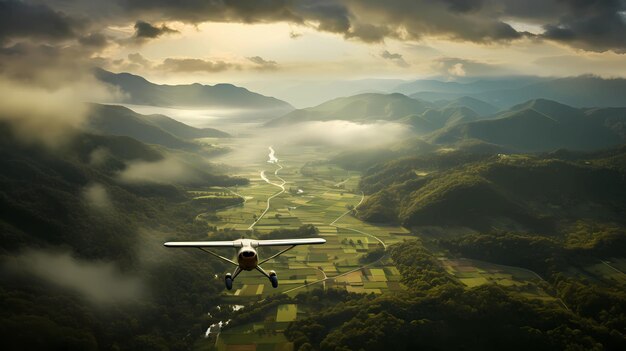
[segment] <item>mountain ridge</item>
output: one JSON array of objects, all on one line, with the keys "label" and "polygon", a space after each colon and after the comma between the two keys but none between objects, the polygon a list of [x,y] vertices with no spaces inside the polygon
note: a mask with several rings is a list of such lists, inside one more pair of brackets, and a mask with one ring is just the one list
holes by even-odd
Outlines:
[{"label": "mountain ridge", "polygon": [[105,83],[118,87],[127,96],[122,102],[135,104],[168,107],[198,107],[219,108],[264,110],[273,116],[286,113],[294,109],[289,103],[275,98],[262,95],[229,83],[224,83],[213,85],[203,85],[198,83],[179,85],[161,85],[153,83],[143,77],[126,72],[115,73],[97,67],[94,72],[96,78]]}]

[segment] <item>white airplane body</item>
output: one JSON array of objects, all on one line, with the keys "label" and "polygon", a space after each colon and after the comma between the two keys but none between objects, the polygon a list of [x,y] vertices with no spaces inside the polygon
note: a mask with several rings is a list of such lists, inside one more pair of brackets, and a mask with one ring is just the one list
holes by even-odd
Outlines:
[{"label": "white airplane body", "polygon": [[[278,285],[278,279],[275,271],[266,272],[260,265],[278,256],[299,245],[308,245],[323,244],[327,241],[322,238],[307,238],[303,239],[256,240],[252,239],[240,239],[232,241],[206,241],[184,242],[166,242],[163,246],[170,247],[176,247],[183,248],[188,247],[200,249],[224,261],[232,264],[236,266],[234,273],[227,273],[225,277],[225,284],[228,290],[232,290],[232,283],[239,273],[244,270],[248,271],[257,270],[269,279],[275,289]],[[289,246],[289,247],[259,262],[259,257],[256,248],[263,246]],[[215,248],[218,247],[230,247],[238,249],[236,262],[206,249],[207,248]]]}]

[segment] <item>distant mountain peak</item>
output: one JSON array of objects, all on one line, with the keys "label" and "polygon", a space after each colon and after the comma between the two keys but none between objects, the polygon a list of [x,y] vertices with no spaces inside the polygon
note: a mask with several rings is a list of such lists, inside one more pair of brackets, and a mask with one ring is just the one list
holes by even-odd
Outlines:
[{"label": "distant mountain peak", "polygon": [[127,98],[119,102],[143,105],[170,107],[191,107],[230,108],[240,110],[255,110],[255,116],[274,117],[288,112],[294,109],[291,105],[281,100],[256,93],[229,83],[222,83],[211,86],[198,83],[178,85],[161,85],[153,83],[140,76],[127,73],[114,73],[98,68],[95,72],[95,76],[101,81],[116,86],[126,94]]}]

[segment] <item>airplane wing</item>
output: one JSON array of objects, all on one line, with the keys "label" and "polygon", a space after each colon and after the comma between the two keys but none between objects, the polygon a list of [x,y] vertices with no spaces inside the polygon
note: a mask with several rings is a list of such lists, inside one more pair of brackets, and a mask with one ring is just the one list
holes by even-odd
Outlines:
[{"label": "airplane wing", "polygon": [[304,238],[300,239],[291,239],[269,240],[240,239],[233,241],[201,241],[179,242],[168,242],[164,243],[164,246],[169,247],[193,247],[197,248],[210,247],[233,247],[237,248],[248,245],[253,247],[266,246],[283,246],[306,245],[325,244],[326,240],[322,238]]},{"label": "airplane wing", "polygon": [[258,240],[257,243],[258,246],[283,246],[304,245],[309,245],[322,244],[326,243],[326,240],[322,238],[304,238],[302,239],[291,239],[269,240]]},{"label": "airplane wing", "polygon": [[235,241],[195,241],[191,242],[168,242],[164,243],[164,246],[169,247],[196,247],[200,248],[205,247],[238,247]]}]

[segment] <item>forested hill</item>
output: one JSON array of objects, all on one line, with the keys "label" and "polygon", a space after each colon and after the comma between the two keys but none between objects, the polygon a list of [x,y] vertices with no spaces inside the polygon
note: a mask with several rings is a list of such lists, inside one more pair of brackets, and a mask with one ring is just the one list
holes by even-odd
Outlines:
[{"label": "forested hill", "polygon": [[[100,251],[99,246],[103,248],[114,247],[118,249],[117,257],[123,257],[131,237],[127,223],[118,220],[106,222],[107,216],[99,216],[97,211],[89,211],[89,206],[106,208],[109,204],[121,207],[120,218],[130,215],[146,219],[156,213],[150,199],[166,198],[180,201],[186,197],[181,186],[198,184],[224,186],[246,183],[246,179],[232,178],[225,175],[209,173],[206,169],[189,167],[188,171],[197,176],[160,182],[142,181],[138,178],[125,179],[123,173],[135,164],[158,165],[167,160],[168,156],[134,139],[127,137],[95,135],[77,132],[67,144],[54,151],[35,144],[25,144],[15,138],[7,125],[0,124],[0,173],[2,208],[0,222],[5,229],[2,234],[6,240],[1,241],[6,249],[34,243],[67,244],[88,255],[88,250]],[[89,197],[89,191],[94,187],[101,196]],[[128,217],[128,223],[134,222]]]},{"label": "forested hill", "polygon": [[339,98],[331,100],[314,107],[303,109],[293,111],[281,117],[272,120],[267,123],[268,126],[278,126],[313,121],[344,120],[365,122],[363,121],[370,121],[381,120],[392,121],[413,114],[419,114],[425,111],[430,107],[435,107],[433,104],[410,98],[404,95],[398,93],[390,94],[366,93],[352,96]]},{"label": "forested hill", "polygon": [[149,144],[156,144],[175,149],[197,150],[201,147],[191,139],[217,137],[229,137],[227,133],[211,128],[194,128],[163,115],[142,115],[122,106],[111,105],[91,104],[90,111],[85,124],[86,129],[94,133],[110,135],[128,136]]},{"label": "forested hill", "polygon": [[211,311],[222,287],[221,282],[204,279],[208,273],[222,269],[220,264],[201,255],[179,255],[173,265],[161,242],[169,238],[200,238],[206,236],[206,228],[190,225],[198,209],[193,206],[185,190],[192,186],[226,186],[245,184],[247,180],[195,169],[199,177],[194,179],[168,179],[158,183],[121,176],[135,165],[159,165],[173,158],[169,155],[129,137],[97,135],[76,131],[61,145],[51,148],[16,138],[10,126],[0,122],[0,276],[2,311],[0,315],[0,333],[5,347],[12,350],[28,349],[87,350],[110,349],[149,350],[158,349],[187,350],[194,340],[184,341],[188,333],[200,334],[203,317],[197,310]]},{"label": "forested hill", "polygon": [[[552,350],[579,349],[618,350],[626,347],[623,315],[613,313],[609,319],[601,310],[623,311],[626,296],[617,290],[604,287],[586,287],[568,279],[548,277],[550,281],[558,281],[560,295],[574,310],[568,310],[556,301],[548,302],[529,299],[509,288],[489,284],[474,288],[465,288],[443,268],[436,257],[426,249],[420,240],[412,240],[391,246],[389,258],[402,273],[402,282],[408,289],[398,294],[366,295],[349,294],[332,289],[326,291],[318,290],[292,298],[279,296],[267,299],[235,314],[232,323],[234,327],[278,303],[298,303],[310,306],[312,312],[291,324],[285,333],[297,350],[379,350],[383,349],[406,350],[418,349],[439,350]],[[550,254],[536,253],[532,256],[550,260]],[[523,251],[518,248],[518,256],[533,252],[531,247]],[[588,299],[577,299],[578,294],[585,295]],[[588,301],[600,301],[604,301],[596,306]]]},{"label": "forested hill", "polygon": [[550,151],[563,148],[575,150],[593,150],[616,146],[626,142],[625,135],[626,115],[623,109],[613,108],[579,109],[553,101],[542,99],[528,101],[492,116],[465,123],[457,123],[438,130],[427,138],[434,143],[448,145],[473,139],[524,152]]},{"label": "forested hill", "polygon": [[451,225],[471,227],[477,229],[493,228],[508,229],[523,228],[549,233],[558,231],[563,223],[584,220],[615,221],[623,224],[626,207],[626,175],[619,165],[626,156],[624,149],[620,148],[609,152],[579,156],[577,160],[559,158],[558,154],[536,156],[509,154],[472,154],[464,152],[434,153],[382,163],[369,169],[363,176],[360,186],[369,196],[360,209],[361,219],[378,222],[399,222],[406,226],[429,225]]}]

